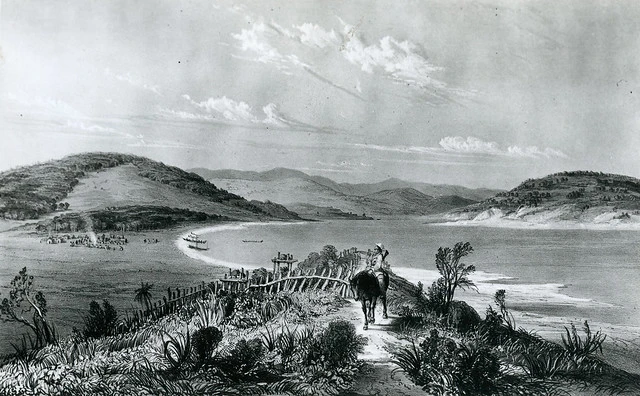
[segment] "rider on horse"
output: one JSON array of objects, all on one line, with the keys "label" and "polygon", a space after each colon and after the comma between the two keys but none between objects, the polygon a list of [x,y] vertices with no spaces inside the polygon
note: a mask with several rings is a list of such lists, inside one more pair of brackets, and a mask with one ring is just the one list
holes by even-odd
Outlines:
[{"label": "rider on horse", "polygon": [[381,289],[386,289],[384,285],[389,285],[389,276],[387,270],[389,268],[389,264],[385,260],[389,253],[384,247],[383,243],[377,243],[375,247],[373,256],[369,257],[367,260],[367,270],[373,273],[376,277],[380,285]]}]

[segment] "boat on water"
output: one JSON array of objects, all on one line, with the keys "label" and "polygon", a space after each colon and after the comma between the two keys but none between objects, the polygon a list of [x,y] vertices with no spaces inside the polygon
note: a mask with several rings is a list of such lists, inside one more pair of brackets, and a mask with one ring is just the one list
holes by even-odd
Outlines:
[{"label": "boat on water", "polygon": [[188,247],[192,249],[199,250],[209,250],[208,245],[206,240],[201,239],[198,235],[194,233],[190,233],[188,236],[183,238],[185,241],[189,242]]},{"label": "boat on water", "polygon": [[263,240],[242,240],[242,242],[247,243],[263,243]]},{"label": "boat on water", "polygon": [[182,239],[188,242],[199,243],[204,243],[208,242],[206,240],[202,240],[199,235],[192,232],[186,237],[182,237],[184,238]]}]

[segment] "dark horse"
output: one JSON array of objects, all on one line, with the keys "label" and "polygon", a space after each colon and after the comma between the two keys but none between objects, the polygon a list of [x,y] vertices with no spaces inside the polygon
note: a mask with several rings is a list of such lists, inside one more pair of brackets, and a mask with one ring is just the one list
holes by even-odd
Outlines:
[{"label": "dark horse", "polygon": [[[367,330],[369,322],[375,323],[375,310],[377,299],[380,298],[383,304],[383,318],[387,319],[387,307],[386,294],[389,283],[389,279],[387,274],[378,273],[381,281],[379,282],[374,273],[367,271],[362,271],[355,275],[350,281],[351,290],[355,293],[356,299],[361,301],[365,321],[364,330]],[[369,306],[367,309],[367,302],[369,302]]]}]

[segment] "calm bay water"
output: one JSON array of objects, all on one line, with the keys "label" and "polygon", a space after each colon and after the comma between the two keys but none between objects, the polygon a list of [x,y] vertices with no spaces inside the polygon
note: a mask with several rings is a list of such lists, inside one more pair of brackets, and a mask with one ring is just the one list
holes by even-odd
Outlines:
[{"label": "calm bay water", "polygon": [[[187,287],[220,277],[226,270],[210,264],[230,264],[240,267],[271,267],[270,259],[278,252],[291,253],[301,261],[312,251],[319,251],[324,245],[331,244],[340,250],[354,246],[364,250],[381,241],[390,252],[389,260],[396,273],[414,282],[422,281],[427,287],[438,275],[435,268],[435,254],[439,246],[452,246],[459,241],[469,241],[475,251],[463,261],[475,265],[478,270],[471,278],[478,284],[478,291],[459,292],[456,297],[466,300],[482,314],[497,289],[506,289],[508,305],[517,313],[518,324],[557,336],[566,324],[587,319],[608,334],[626,334],[625,340],[637,340],[640,335],[640,313],[637,308],[640,298],[640,231],[546,230],[443,226],[428,224],[418,217],[399,220],[364,221],[334,221],[290,224],[274,223],[217,226],[203,233],[211,250],[204,252],[184,249],[187,254],[200,260],[190,259],[174,247],[177,239],[179,248],[185,245],[177,236],[192,230],[165,232],[151,236],[162,241],[157,245],[143,244],[144,235],[131,236],[131,245],[122,253],[41,244],[35,239],[0,236],[0,294],[6,295],[10,279],[25,265],[47,295],[51,315],[64,335],[74,326],[81,327],[90,301],[107,298],[120,310],[134,308],[133,295],[141,281],[154,283],[154,299],[159,299],[169,286]],[[0,321],[0,353],[11,352],[10,341],[15,342],[24,329]],[[244,243],[243,240],[263,240],[263,243]]]},{"label": "calm bay water", "polygon": [[[438,277],[435,266],[435,254],[439,246],[452,246],[459,241],[469,241],[475,251],[463,261],[475,265],[478,271],[471,277],[478,285],[478,293],[469,290],[458,295],[483,313],[497,289],[506,289],[509,307],[531,318],[542,320],[553,318],[563,321],[583,322],[584,318],[596,323],[640,328],[640,232],[621,230],[566,230],[493,228],[462,226],[446,226],[427,224],[417,217],[399,220],[361,221],[337,221],[297,224],[266,224],[228,227],[206,234],[211,249],[203,254],[220,261],[239,264],[247,267],[271,266],[270,259],[278,251],[294,254],[295,258],[304,259],[310,251],[318,251],[326,244],[335,245],[339,250],[354,246],[360,249],[373,248],[375,243],[382,242],[390,252],[389,261],[397,273],[414,282],[421,281],[427,286]],[[243,240],[263,240],[263,243],[244,243]]]}]

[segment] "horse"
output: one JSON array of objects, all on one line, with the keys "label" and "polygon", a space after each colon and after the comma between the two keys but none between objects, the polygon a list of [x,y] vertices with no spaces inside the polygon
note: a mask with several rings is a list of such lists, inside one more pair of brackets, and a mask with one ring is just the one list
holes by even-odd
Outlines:
[{"label": "horse", "polygon": [[[380,282],[374,273],[367,271],[362,271],[355,275],[350,281],[351,290],[356,295],[356,300],[360,300],[361,302],[365,323],[363,329],[367,331],[369,322],[375,324],[375,309],[378,298],[380,298],[383,304],[383,318],[388,319],[386,295],[389,283],[388,275],[380,273]],[[369,306],[367,309],[367,302],[369,302]]]}]

